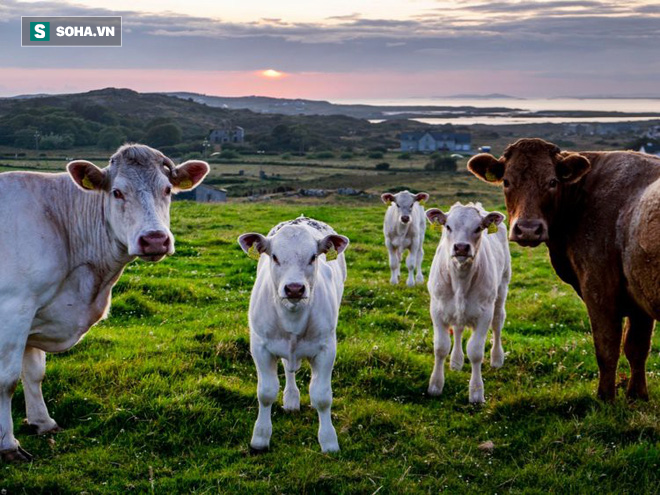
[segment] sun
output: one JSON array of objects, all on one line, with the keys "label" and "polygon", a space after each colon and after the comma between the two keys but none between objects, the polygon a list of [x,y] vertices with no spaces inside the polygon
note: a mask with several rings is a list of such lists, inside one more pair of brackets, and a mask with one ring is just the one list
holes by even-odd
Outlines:
[{"label": "sun", "polygon": [[282,77],[285,75],[283,72],[272,69],[268,69],[260,72],[260,76],[271,79],[277,79]]}]

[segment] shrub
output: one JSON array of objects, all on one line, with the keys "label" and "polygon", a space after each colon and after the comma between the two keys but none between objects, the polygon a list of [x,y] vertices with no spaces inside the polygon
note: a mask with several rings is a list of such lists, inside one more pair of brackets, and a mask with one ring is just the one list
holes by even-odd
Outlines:
[{"label": "shrub", "polygon": [[373,151],[368,154],[368,157],[372,159],[382,159],[384,155],[382,152],[378,151]]},{"label": "shrub", "polygon": [[316,153],[315,153],[313,157],[317,159],[329,159],[334,158],[334,153],[330,151],[320,151]]},{"label": "shrub", "polygon": [[457,168],[457,163],[456,159],[448,155],[443,155],[433,156],[432,154],[430,161],[425,165],[425,169],[427,170],[445,172],[456,172]]},{"label": "shrub", "polygon": [[383,162],[376,164],[375,167],[376,170],[387,170],[390,168],[390,164],[386,162]]},{"label": "shrub", "polygon": [[404,153],[399,154],[397,158],[401,160],[410,160],[412,157],[411,153],[407,152],[402,152]]},{"label": "shrub", "polygon": [[233,150],[227,149],[220,151],[219,158],[224,159],[236,159],[240,157],[239,153]]},{"label": "shrub", "polygon": [[353,153],[349,152],[345,152],[341,154],[340,157],[343,160],[349,160],[353,158]]}]

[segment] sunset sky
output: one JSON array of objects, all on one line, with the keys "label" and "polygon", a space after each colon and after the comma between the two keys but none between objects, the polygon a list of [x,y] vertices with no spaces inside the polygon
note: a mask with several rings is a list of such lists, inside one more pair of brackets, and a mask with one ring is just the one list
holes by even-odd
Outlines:
[{"label": "sunset sky", "polygon": [[[525,1],[341,0],[329,2],[250,0],[239,2],[191,0],[118,0],[36,1],[0,0],[0,95],[74,92],[113,86],[145,91],[186,91],[233,96],[252,94],[337,100],[345,99],[428,97],[461,93],[503,93],[526,97],[598,95],[660,95],[660,1],[560,0]],[[122,48],[20,48],[20,15],[123,15]]]}]

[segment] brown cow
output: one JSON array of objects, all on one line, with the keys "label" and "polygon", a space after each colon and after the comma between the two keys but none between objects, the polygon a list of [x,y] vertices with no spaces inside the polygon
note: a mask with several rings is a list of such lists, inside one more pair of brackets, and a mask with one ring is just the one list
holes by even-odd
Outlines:
[{"label": "brown cow", "polygon": [[508,146],[500,160],[488,154],[477,155],[469,161],[468,168],[476,176],[490,183],[503,185],[510,222],[510,240],[531,248],[545,242],[549,249],[552,264],[560,278],[573,286],[585,303],[589,314],[600,373],[598,397],[610,401],[615,397],[615,380],[622,336],[622,320],[626,318],[624,351],[632,369],[627,391],[628,397],[648,399],[645,369],[654,322],[660,319],[660,158],[629,151],[568,153],[541,139],[522,139]]}]

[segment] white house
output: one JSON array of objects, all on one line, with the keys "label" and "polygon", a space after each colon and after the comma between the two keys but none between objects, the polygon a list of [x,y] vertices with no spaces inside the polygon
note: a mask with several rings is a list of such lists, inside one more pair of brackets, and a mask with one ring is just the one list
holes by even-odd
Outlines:
[{"label": "white house", "polygon": [[242,127],[238,126],[229,127],[214,129],[210,132],[208,140],[212,144],[235,143],[240,143],[244,142],[245,131]]},{"label": "white house", "polygon": [[443,151],[452,152],[471,151],[471,135],[466,133],[449,133],[425,131],[423,132],[415,132],[403,133],[399,136],[401,145],[401,151],[426,152]]}]

